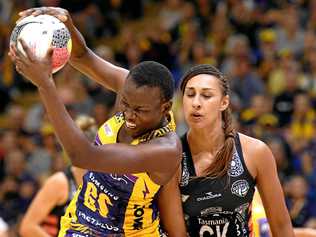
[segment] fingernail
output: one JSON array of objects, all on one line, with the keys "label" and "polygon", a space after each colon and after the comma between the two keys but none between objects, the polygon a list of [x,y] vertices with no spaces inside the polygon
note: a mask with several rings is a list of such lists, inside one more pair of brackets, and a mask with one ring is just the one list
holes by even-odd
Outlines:
[{"label": "fingernail", "polygon": [[67,17],[62,15],[58,15],[57,17],[60,21],[65,22],[67,19]]}]

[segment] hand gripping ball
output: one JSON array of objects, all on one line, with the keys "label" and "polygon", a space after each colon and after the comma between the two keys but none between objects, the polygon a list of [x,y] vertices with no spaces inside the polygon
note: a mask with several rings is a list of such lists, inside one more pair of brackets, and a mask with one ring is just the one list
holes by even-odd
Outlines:
[{"label": "hand gripping ball", "polygon": [[55,17],[48,15],[40,15],[35,17],[31,15],[22,19],[22,20],[17,23],[11,34],[10,41],[10,45],[15,44],[18,50],[25,54],[21,45],[18,41],[19,38],[22,38],[31,49],[32,52],[39,58],[43,58],[46,54],[49,47],[53,47],[52,64],[52,72],[54,73],[61,69],[66,64],[69,59],[71,53],[71,49],[72,45],[70,33],[66,26],[60,20]]}]

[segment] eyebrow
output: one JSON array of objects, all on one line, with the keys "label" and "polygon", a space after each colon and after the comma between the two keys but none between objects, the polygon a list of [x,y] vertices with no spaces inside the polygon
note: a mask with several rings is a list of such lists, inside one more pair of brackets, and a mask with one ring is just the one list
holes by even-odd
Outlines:
[{"label": "eyebrow", "polygon": [[[217,89],[209,88],[201,88],[201,90],[206,91],[213,91]],[[184,90],[193,90],[197,88],[194,87],[188,87]]]},{"label": "eyebrow", "polygon": [[[137,105],[136,108],[139,109],[139,108],[142,109],[149,109],[151,105],[149,104],[140,104],[142,105]],[[121,98],[121,102],[122,100],[125,104],[126,103],[131,106],[136,106],[133,104],[128,103],[128,101],[123,95]]]}]

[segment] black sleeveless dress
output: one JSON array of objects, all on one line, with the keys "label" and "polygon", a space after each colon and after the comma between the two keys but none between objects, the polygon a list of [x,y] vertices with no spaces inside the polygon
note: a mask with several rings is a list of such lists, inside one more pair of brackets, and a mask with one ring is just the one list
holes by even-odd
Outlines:
[{"label": "black sleeveless dress", "polygon": [[65,211],[77,190],[77,184],[74,176],[71,170],[71,167],[68,167],[67,169],[63,171],[65,176],[67,177],[69,189],[68,190],[68,196],[67,200],[64,204],[57,206],[55,206],[48,216],[45,219],[41,225],[42,227],[45,231],[47,233],[51,236],[57,236],[60,228],[60,221],[61,217],[65,214]]},{"label": "black sleeveless dress", "polygon": [[249,172],[245,164],[238,133],[235,138],[235,151],[227,175],[214,179],[201,177],[197,178],[189,146],[187,140],[187,133],[181,137],[183,149],[182,172],[180,188],[182,199],[182,203],[187,230],[190,237],[247,237],[251,236],[252,229],[251,224],[251,204],[255,188],[255,181]]}]

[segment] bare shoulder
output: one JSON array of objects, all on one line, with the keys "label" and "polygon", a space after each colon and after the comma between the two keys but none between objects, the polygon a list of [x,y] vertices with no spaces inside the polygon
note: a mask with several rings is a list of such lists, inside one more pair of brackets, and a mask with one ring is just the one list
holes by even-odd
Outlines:
[{"label": "bare shoulder", "polygon": [[68,186],[68,181],[66,175],[65,176],[64,172],[58,172],[56,173],[51,176],[46,180],[45,185],[56,186],[60,186],[58,187],[64,186]]},{"label": "bare shoulder", "polygon": [[268,146],[262,141],[258,139],[248,136],[244,134],[239,133],[240,140],[244,153],[257,156],[268,154],[270,153],[270,150]]},{"label": "bare shoulder", "polygon": [[68,197],[68,180],[64,172],[58,172],[54,174],[47,179],[42,189],[42,190],[46,195],[51,196],[55,196],[55,197],[57,204],[61,204],[65,203]]},{"label": "bare shoulder", "polygon": [[256,178],[258,174],[259,170],[263,170],[269,169],[274,166],[275,161],[271,151],[267,145],[262,141],[258,139],[242,134],[239,133],[241,145],[242,147],[244,157],[247,167],[253,178]]},{"label": "bare shoulder", "polygon": [[175,132],[170,132],[165,135],[160,137],[155,138],[149,141],[150,144],[154,144],[161,145],[176,149],[181,149],[181,144],[180,140],[178,136]]}]

